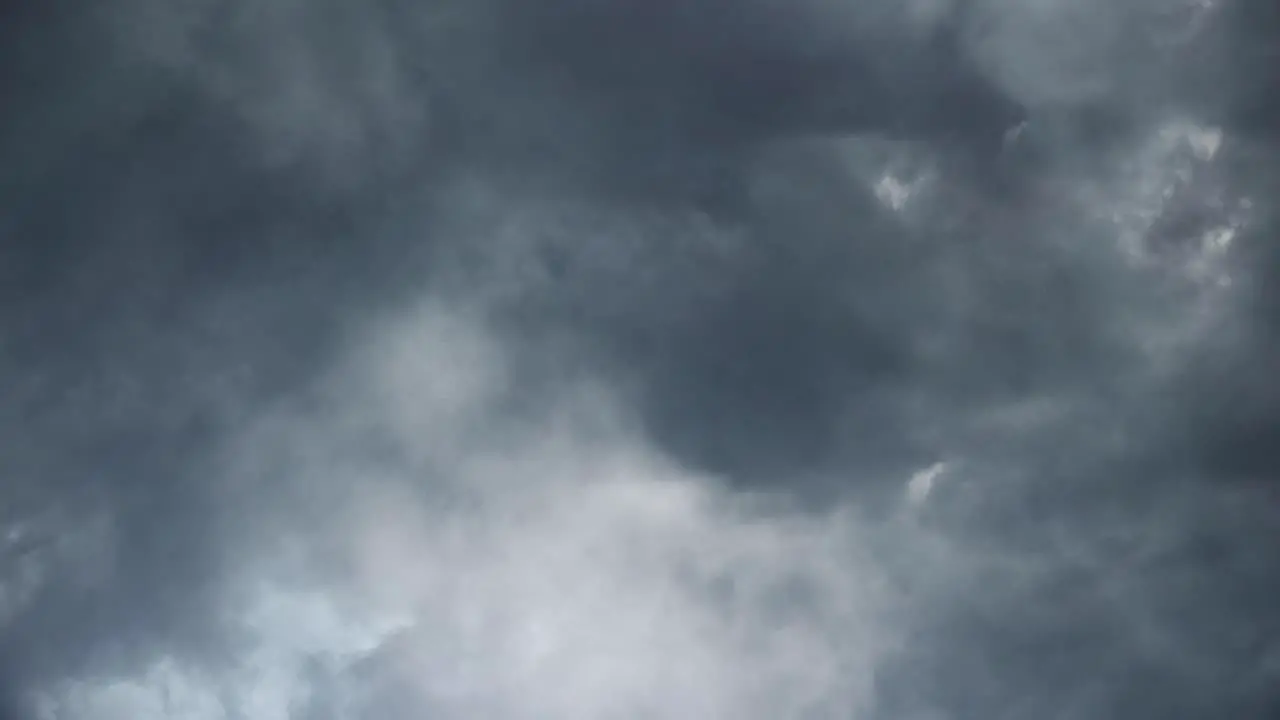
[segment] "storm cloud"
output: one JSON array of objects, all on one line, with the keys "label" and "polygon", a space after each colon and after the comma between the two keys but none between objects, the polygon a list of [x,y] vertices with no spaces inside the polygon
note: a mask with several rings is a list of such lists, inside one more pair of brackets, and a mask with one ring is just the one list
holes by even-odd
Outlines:
[{"label": "storm cloud", "polygon": [[113,0],[90,7],[59,1],[0,5],[0,720],[456,718],[1263,718],[1276,709],[1279,674],[1277,430],[1280,425],[1277,248],[1276,16],[1264,2],[867,1],[397,0]]}]

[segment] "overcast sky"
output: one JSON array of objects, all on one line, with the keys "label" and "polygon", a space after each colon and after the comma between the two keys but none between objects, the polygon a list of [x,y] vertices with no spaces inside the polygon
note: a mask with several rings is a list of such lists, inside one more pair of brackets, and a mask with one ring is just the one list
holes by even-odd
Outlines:
[{"label": "overcast sky", "polygon": [[370,0],[51,0],[0,4],[0,720],[669,720],[1047,720],[1264,718],[1280,704],[1280,449],[1280,246],[1276,242],[1280,158],[1275,11],[1249,0],[688,0]]}]

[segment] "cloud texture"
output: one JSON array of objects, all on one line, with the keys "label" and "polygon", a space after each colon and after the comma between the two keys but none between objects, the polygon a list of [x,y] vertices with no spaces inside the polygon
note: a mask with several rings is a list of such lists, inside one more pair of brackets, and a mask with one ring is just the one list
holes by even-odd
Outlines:
[{"label": "cloud texture", "polygon": [[380,0],[358,6],[333,0],[112,0],[90,10],[54,0],[34,9],[0,4],[0,96],[15,99],[0,119],[0,712],[2,720],[781,718],[1262,718],[1276,708],[1280,653],[1274,550],[1280,545],[1277,438],[1276,192],[1280,161],[1264,57],[1280,26],[1261,4],[1221,2],[656,2]]}]

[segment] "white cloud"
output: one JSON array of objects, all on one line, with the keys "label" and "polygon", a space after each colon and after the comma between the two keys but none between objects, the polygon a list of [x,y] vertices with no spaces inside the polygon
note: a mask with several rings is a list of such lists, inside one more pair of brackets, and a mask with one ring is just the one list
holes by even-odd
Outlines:
[{"label": "white cloud", "polygon": [[950,468],[947,462],[938,462],[913,474],[908,481],[906,490],[908,502],[914,505],[920,504],[927,500],[937,482]]},{"label": "white cloud", "polygon": [[[299,527],[283,503],[279,534],[294,543],[261,546],[227,596],[249,642],[232,665],[208,673],[160,656],[142,677],[80,681],[55,689],[46,716],[60,720],[243,717],[261,720],[294,717],[312,701],[370,711],[394,694],[413,718],[426,711],[443,718],[741,718],[844,717],[870,705],[874,666],[895,643],[887,587],[848,511],[802,514],[687,472],[647,446],[594,384],[565,388],[540,420],[501,434],[504,439],[487,442],[495,413],[487,406],[506,384],[502,348],[471,319],[428,304],[362,339],[325,405],[293,416],[291,433],[268,432],[268,448],[250,432],[248,458],[272,468],[273,480],[307,493],[319,482],[334,488],[333,501]],[[360,455],[350,429],[370,422],[405,454]],[[440,455],[424,466],[412,454],[423,438],[435,437]],[[258,543],[273,533],[247,533]],[[328,680],[316,686],[316,666]]]}]

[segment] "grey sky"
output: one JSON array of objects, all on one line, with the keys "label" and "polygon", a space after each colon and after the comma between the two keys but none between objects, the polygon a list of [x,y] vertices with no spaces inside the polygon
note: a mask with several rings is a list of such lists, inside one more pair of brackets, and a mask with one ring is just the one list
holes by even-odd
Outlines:
[{"label": "grey sky", "polygon": [[57,0],[0,10],[0,720],[672,719],[1262,718],[1276,708],[1280,669],[1278,458],[1276,207],[1280,169],[1269,55],[1280,21],[1251,0],[889,2],[392,0],[109,0],[90,9]]}]

